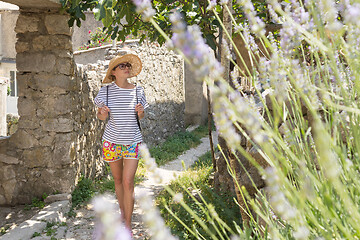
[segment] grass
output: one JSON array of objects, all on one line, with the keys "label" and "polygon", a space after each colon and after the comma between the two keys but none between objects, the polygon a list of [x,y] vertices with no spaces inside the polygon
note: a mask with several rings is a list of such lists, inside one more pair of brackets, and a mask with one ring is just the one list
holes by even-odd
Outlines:
[{"label": "grass", "polygon": [[[235,196],[229,193],[220,193],[210,186],[209,180],[212,172],[213,172],[211,155],[210,151],[203,155],[192,165],[191,169],[186,172],[170,184],[169,188],[176,193],[181,193],[185,204],[190,207],[199,218],[206,223],[214,220],[204,210],[204,209],[208,210],[205,203],[209,203],[222,218],[223,221],[225,222],[235,230],[236,225],[240,225],[239,208],[234,199]],[[192,214],[183,208],[179,202],[174,201],[171,195],[167,190],[162,190],[156,198],[156,202],[160,210],[161,214],[167,225],[171,230],[173,234],[179,237],[179,239],[196,239],[185,226],[189,227],[193,231],[199,234],[206,236],[205,231],[195,220]],[[209,229],[213,232],[216,232],[212,224],[208,224]],[[203,199],[200,198],[200,193]]]},{"label": "grass", "polygon": [[181,131],[176,133],[172,136],[168,138],[165,142],[157,146],[153,147],[149,149],[151,155],[159,166],[166,164],[166,163],[175,159],[181,154],[185,151],[191,148],[198,146],[200,143],[200,139],[208,134],[208,130],[206,126],[200,126],[191,132],[185,131]]}]

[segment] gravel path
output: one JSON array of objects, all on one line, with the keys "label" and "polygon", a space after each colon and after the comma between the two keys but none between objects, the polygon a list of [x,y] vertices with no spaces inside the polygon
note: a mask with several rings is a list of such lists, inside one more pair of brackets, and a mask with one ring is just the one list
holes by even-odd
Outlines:
[{"label": "gravel path", "polygon": [[[41,210],[34,210],[27,212],[18,209],[6,208],[0,208],[0,221],[11,221],[13,223],[9,232],[0,237],[1,240],[24,240],[28,239],[37,240],[51,240],[55,239],[78,240],[91,240],[94,229],[96,216],[93,210],[93,206],[89,204],[75,211],[76,216],[71,218],[64,216],[69,210],[69,200],[64,201],[56,201],[40,211]],[[151,176],[147,176],[147,179],[135,187],[135,199],[142,193],[148,194],[154,196],[161,190],[164,184],[169,184],[175,177],[180,175],[183,170],[182,162],[184,162],[186,168],[191,166],[201,155],[209,151],[209,138],[205,137],[201,139],[201,144],[194,148],[187,151],[175,160],[157,169],[163,177],[163,183],[160,185],[155,183]],[[142,213],[136,200],[133,218],[133,235],[134,239],[149,239],[149,234],[142,221]],[[107,200],[116,203],[114,196],[109,196]],[[48,222],[58,222],[52,226]],[[217,137],[213,137],[216,145]],[[5,225],[0,222],[0,226]],[[34,216],[29,218],[32,213]]]}]

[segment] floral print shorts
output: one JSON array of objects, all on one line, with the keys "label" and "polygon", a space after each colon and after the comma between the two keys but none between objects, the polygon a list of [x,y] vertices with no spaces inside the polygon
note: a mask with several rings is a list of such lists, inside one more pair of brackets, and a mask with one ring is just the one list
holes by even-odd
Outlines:
[{"label": "floral print shorts", "polygon": [[141,143],[135,143],[131,145],[126,145],[116,144],[109,142],[105,140],[102,140],[103,160],[106,162],[114,162],[123,159],[134,159],[138,160],[138,148],[140,144]]}]

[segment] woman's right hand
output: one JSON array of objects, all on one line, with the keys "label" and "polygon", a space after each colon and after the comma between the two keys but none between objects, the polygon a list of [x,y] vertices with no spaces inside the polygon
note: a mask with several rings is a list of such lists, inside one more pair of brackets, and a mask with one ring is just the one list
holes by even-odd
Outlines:
[{"label": "woman's right hand", "polygon": [[97,117],[101,120],[106,120],[107,116],[108,118],[108,114],[110,111],[110,109],[106,106],[99,108],[98,109]]}]

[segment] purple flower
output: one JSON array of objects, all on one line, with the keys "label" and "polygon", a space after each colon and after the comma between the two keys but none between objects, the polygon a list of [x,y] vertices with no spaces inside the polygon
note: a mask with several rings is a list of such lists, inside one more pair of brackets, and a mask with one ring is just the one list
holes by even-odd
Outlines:
[{"label": "purple flower", "polygon": [[220,63],[216,60],[213,52],[202,37],[200,29],[197,25],[194,25],[187,27],[182,20],[180,13],[176,12],[169,17],[173,25],[173,31],[174,33],[171,39],[172,43],[166,45],[171,46],[180,51],[188,62],[190,67],[195,74],[197,79],[202,81],[206,78],[210,77],[213,79],[220,79],[222,75],[223,69]]},{"label": "purple flower", "polygon": [[133,0],[134,3],[136,7],[136,12],[141,14],[144,20],[146,21],[150,21],[155,14],[156,13],[154,9],[153,9],[150,1],[148,0]]},{"label": "purple flower", "polygon": [[213,10],[216,6],[217,5],[216,0],[210,0],[209,4],[207,8],[208,12],[209,11]]},{"label": "purple flower", "polygon": [[259,36],[264,36],[265,34],[265,24],[260,18],[256,16],[257,14],[251,1],[249,0],[238,0],[237,3],[243,7],[246,16],[249,21],[250,26],[253,33],[257,34]]}]

